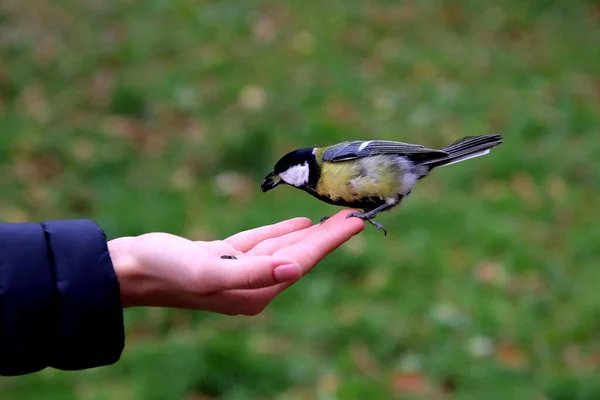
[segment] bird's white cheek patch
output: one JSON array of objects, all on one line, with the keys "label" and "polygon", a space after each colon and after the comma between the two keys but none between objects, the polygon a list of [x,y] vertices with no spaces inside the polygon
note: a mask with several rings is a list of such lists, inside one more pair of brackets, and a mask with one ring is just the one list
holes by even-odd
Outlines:
[{"label": "bird's white cheek patch", "polygon": [[302,186],[308,183],[309,177],[309,167],[307,161],[305,163],[291,167],[287,170],[279,175],[282,180],[287,183],[293,186]]}]

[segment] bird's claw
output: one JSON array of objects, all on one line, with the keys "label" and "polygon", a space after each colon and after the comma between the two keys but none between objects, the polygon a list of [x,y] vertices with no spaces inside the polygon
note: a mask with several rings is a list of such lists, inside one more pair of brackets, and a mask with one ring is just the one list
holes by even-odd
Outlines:
[{"label": "bird's claw", "polygon": [[320,218],[320,224],[322,224],[331,217],[327,216],[324,216]]},{"label": "bird's claw", "polygon": [[232,255],[223,255],[219,258],[224,259],[234,259],[234,260],[238,258]]},{"label": "bird's claw", "polygon": [[385,227],[380,223],[376,221],[373,220],[374,216],[375,215],[370,215],[366,213],[351,212],[346,215],[346,219],[353,217],[359,218],[363,220],[368,222],[379,230],[381,230],[384,234],[384,236],[387,236],[387,231]]},{"label": "bird's claw", "polygon": [[384,234],[384,236],[387,236],[387,231],[385,227],[380,223],[371,219],[366,219],[367,221],[379,230],[381,230]]}]

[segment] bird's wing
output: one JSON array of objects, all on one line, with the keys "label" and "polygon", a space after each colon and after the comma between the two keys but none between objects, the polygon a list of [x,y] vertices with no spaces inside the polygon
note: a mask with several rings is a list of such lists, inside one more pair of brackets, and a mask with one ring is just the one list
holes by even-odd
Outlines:
[{"label": "bird's wing", "polygon": [[433,158],[437,158],[447,156],[447,153],[441,150],[431,149],[421,145],[393,141],[379,140],[374,140],[370,141],[350,141],[341,143],[327,148],[323,153],[323,161],[330,162],[334,162],[350,160],[365,157],[381,154],[412,155],[419,155]]}]

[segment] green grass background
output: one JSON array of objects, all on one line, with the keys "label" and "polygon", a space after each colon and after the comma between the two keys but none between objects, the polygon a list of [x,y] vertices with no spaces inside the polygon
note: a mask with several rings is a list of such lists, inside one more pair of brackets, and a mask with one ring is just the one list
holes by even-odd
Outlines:
[{"label": "green grass background", "polygon": [[262,194],[258,185],[278,157],[292,148],[325,145],[348,139],[392,139],[442,147],[465,135],[503,132],[506,142],[488,156],[440,170],[421,182],[403,206],[378,218],[390,231],[387,237],[370,227],[334,253],[257,317],[232,317],[166,309],[126,310],[127,344],[121,360],[113,366],[80,372],[45,371],[24,377],[0,379],[1,399],[146,399],[150,400],[267,399],[463,399],[591,400],[600,398],[600,210],[600,7],[596,1],[505,0],[341,1],[59,0],[1,0],[0,9],[0,221],[30,221],[83,217],[95,219],[111,238],[160,230],[200,240],[223,238],[235,232],[297,216],[321,217],[337,210],[289,187]]}]

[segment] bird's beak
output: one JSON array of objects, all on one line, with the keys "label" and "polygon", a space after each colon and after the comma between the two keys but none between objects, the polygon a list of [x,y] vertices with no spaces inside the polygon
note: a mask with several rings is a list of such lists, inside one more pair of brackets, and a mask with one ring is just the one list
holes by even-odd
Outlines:
[{"label": "bird's beak", "polygon": [[264,179],[261,184],[261,188],[263,192],[266,192],[274,188],[281,183],[281,179],[274,172],[270,172]]}]

